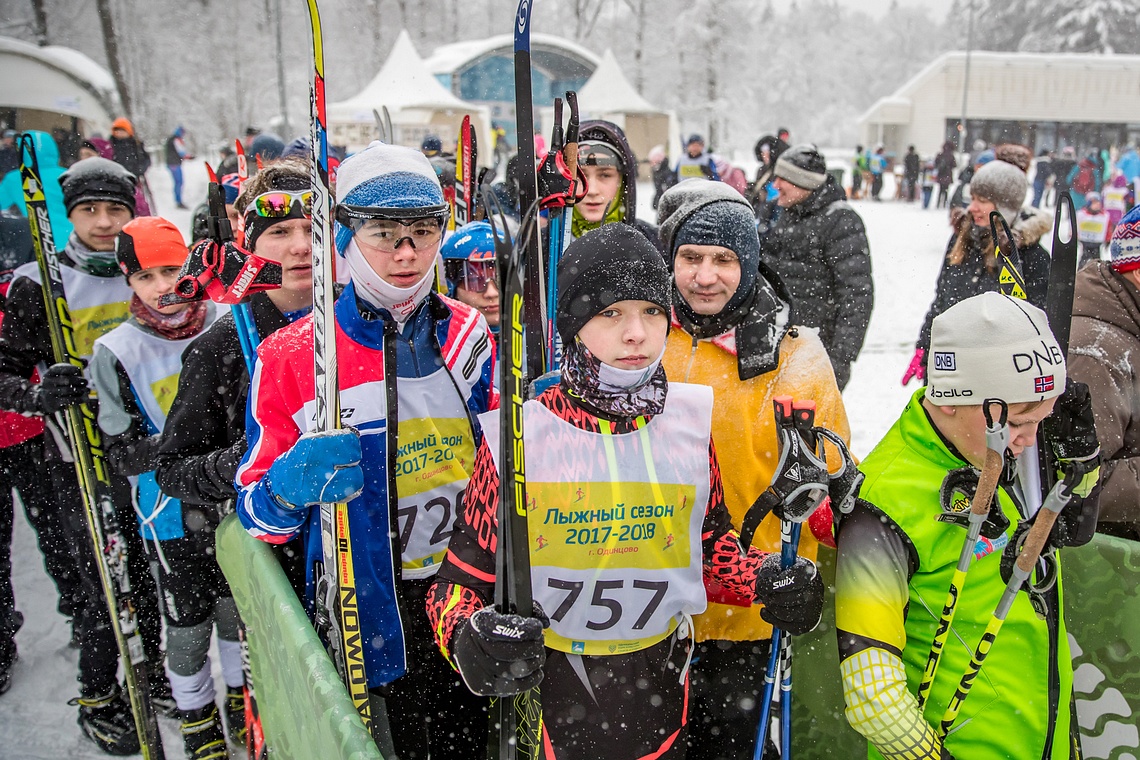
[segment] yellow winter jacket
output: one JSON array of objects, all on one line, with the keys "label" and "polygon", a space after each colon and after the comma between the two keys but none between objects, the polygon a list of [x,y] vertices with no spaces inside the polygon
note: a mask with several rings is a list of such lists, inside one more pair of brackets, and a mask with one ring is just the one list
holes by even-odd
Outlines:
[{"label": "yellow winter jacket", "polygon": [[[787,394],[799,400],[813,399],[817,405],[816,424],[831,429],[849,443],[851,430],[828,356],[814,328],[791,328],[781,341],[778,367],[773,371],[742,382],[739,378],[733,332],[708,340],[700,340],[694,345],[692,336],[674,322],[666,347],[663,362],[668,378],[673,381],[706,384],[714,389],[712,432],[722,475],[727,506],[735,527],[739,529],[746,511],[770,483],[778,458],[772,398]],[[771,638],[771,626],[760,619],[758,605],[748,608],[711,603],[706,611],[695,618],[697,641],[714,640],[748,641]],[[780,551],[779,521],[770,514],[758,528],[752,544],[763,551]],[[815,560],[819,544],[806,527],[801,536],[800,554]],[[828,445],[828,461],[832,469],[838,469],[838,454]]]}]

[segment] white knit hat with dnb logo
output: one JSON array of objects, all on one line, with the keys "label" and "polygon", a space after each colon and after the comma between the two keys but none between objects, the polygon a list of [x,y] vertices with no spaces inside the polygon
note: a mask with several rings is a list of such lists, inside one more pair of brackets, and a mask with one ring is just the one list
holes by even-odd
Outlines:
[{"label": "white knit hat with dnb logo", "polygon": [[1025,301],[989,292],[960,301],[933,320],[928,367],[926,397],[939,406],[980,404],[992,397],[1013,404],[1043,400],[1061,395],[1066,385],[1066,367],[1065,358],[1042,310]]}]

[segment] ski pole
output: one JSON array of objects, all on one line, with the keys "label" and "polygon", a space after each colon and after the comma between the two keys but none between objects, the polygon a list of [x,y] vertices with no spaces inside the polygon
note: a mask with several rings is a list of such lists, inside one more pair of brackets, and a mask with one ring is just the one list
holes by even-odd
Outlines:
[{"label": "ski pole", "polygon": [[[792,679],[791,674],[791,649],[790,634],[774,626],[769,657],[760,704],[761,710],[753,756],[755,760],[762,758],[767,741],[773,701],[779,681],[781,719],[781,745],[784,749],[783,760],[790,758],[791,704]],[[800,435],[806,444],[816,448],[819,444],[813,431],[815,408],[815,401],[795,401],[788,395],[773,398],[779,445],[784,446],[785,435]],[[810,515],[810,511],[795,519],[781,520],[781,567],[785,569],[792,567],[796,561],[802,524]],[[817,453],[823,459],[821,447]]]},{"label": "ski pole", "polygon": [[[1009,443],[1008,416],[1008,405],[1000,399],[988,399],[982,404],[986,420],[986,450],[983,466],[971,504],[969,516],[969,525],[956,568],[952,577],[917,695],[920,710],[927,700],[940,663],[940,659],[954,618],[958,601],[963,589],[982,527],[989,515],[991,504],[1004,463],[1004,455]],[[999,413],[996,420],[990,411],[993,405],[999,405]]]},{"label": "ski pole", "polygon": [[[524,449],[523,407],[527,394],[525,316],[526,273],[533,260],[526,254],[528,237],[536,234],[536,214],[525,213],[516,239],[512,242],[501,207],[499,213],[504,228],[501,236],[495,228],[494,215],[489,214],[502,288],[500,303],[500,416],[498,518],[498,548],[495,554],[494,604],[502,614],[532,615],[534,609],[528,534],[527,498]],[[489,757],[501,760],[538,760],[542,744],[542,708],[540,687],[508,697],[498,697],[490,706]],[[492,193],[488,197],[497,208],[498,203]],[[520,15],[530,10],[520,7]]]},{"label": "ski pole", "polygon": [[1022,549],[1018,556],[1005,590],[960,681],[939,725],[939,734],[944,737],[953,725],[970,690],[985,661],[1020,590],[1033,571],[1060,512],[1069,502],[1080,479],[1079,474],[1069,473],[1051,489],[1026,536]]},{"label": "ski pole", "polygon": [[[548,223],[547,282],[546,321],[547,325],[546,338],[546,367],[548,371],[554,368],[554,328],[556,311],[557,267],[556,250],[560,248],[564,232],[563,228],[564,216],[560,207],[550,208]],[[563,98],[555,97],[553,110],[554,118],[548,155],[556,154],[561,151],[564,136],[562,123],[563,111]]]},{"label": "ski pole", "polygon": [[[103,453],[101,436],[92,403],[85,402],[67,407],[64,413],[68,441],[74,462],[96,569],[124,673],[127,695],[144,760],[164,760],[165,756],[150,690],[147,657],[138,625],[137,606],[129,574],[126,539],[112,500],[110,475]],[[84,362],[76,347],[59,254],[56,249],[47,203],[32,136],[25,133],[19,136],[20,174],[34,251],[40,273],[49,337],[54,361],[82,367]]]}]

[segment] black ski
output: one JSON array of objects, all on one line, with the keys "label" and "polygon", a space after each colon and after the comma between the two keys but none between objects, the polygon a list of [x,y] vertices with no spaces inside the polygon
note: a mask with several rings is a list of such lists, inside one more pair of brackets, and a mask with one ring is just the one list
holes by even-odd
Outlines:
[{"label": "black ski", "polygon": [[[536,229],[538,215],[536,161],[535,155],[530,43],[532,0],[520,0],[515,18],[514,41],[514,70],[516,131],[518,151],[516,168],[519,191],[519,212],[522,226],[528,217],[534,216]],[[528,238],[519,234],[519,244],[524,246],[525,291],[524,308],[524,323],[530,327],[526,339],[526,357],[524,363],[529,381],[536,379],[544,373],[544,341],[543,330],[544,276],[537,233]]]},{"label": "black ski", "polygon": [[[488,208],[488,219],[492,224],[501,283],[500,324],[500,410],[498,536],[496,560],[495,605],[499,613],[532,616],[533,610],[528,534],[527,498],[523,438],[523,406],[527,392],[525,326],[525,279],[528,259],[525,254],[529,242],[537,246],[537,226],[533,217],[526,218],[513,245],[501,209],[499,214],[501,230],[496,230],[494,216]],[[489,756],[501,760],[537,760],[541,747],[541,691],[537,687],[512,697],[496,699],[491,709]],[[497,206],[494,194],[486,197]]]},{"label": "black ski", "polygon": [[[109,473],[102,450],[101,437],[92,404],[86,403],[66,409],[67,432],[83,498],[86,517],[102,587],[125,675],[127,690],[143,757],[149,760],[165,759],[149,685],[146,654],[138,627],[137,609],[129,576],[126,542],[111,499]],[[74,343],[71,318],[65,293],[60,260],[55,245],[43,186],[31,135],[25,133],[19,137],[20,172],[35,254],[39,267],[54,361],[82,367],[84,363]]]},{"label": "black ski", "polygon": [[[1063,352],[1067,357],[1076,276],[1079,253],[1074,204],[1069,193],[1065,191],[1057,200],[1054,223],[1046,312],[1050,326]],[[1063,209],[1067,209],[1067,223],[1068,240],[1062,240]]]}]

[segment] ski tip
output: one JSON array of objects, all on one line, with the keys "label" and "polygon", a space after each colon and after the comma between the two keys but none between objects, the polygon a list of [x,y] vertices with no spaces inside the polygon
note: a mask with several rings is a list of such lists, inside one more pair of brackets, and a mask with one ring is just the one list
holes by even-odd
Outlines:
[{"label": "ski tip", "polygon": [[530,34],[531,0],[520,0],[516,13],[515,22],[514,38],[515,42],[514,48],[516,52],[530,52]]}]

